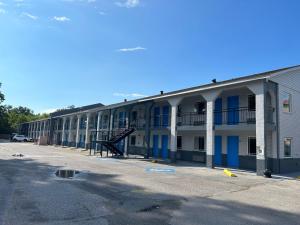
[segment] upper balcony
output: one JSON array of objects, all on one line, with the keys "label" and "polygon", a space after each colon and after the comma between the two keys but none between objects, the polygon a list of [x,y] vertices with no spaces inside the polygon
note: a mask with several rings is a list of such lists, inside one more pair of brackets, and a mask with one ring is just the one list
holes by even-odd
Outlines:
[{"label": "upper balcony", "polygon": [[137,129],[145,129],[146,127],[146,120],[142,118],[137,118],[139,119],[134,119],[130,121],[130,127]]},{"label": "upper balcony", "polygon": [[206,121],[206,113],[204,112],[200,113],[192,112],[185,112],[187,113],[182,113],[178,115],[177,116],[177,126],[181,129],[187,128],[190,129],[197,128],[201,129],[205,129]]},{"label": "upper balcony", "polygon": [[[247,107],[241,107],[239,108],[228,109],[217,111],[219,110],[214,110],[214,125],[218,128],[229,126],[232,128],[235,126],[246,127],[251,127],[251,126],[255,127],[256,123],[256,109],[250,109]],[[206,129],[206,112],[199,113],[193,112],[183,113],[177,116],[177,126],[181,129]],[[268,106],[266,114],[266,124],[274,124],[273,117],[274,109]]]}]

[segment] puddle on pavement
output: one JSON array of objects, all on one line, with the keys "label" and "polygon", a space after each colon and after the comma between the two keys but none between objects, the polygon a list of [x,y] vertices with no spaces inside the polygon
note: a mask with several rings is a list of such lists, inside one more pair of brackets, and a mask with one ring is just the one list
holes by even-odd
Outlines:
[{"label": "puddle on pavement", "polygon": [[16,153],[11,156],[15,157],[24,157],[24,155],[20,153]]},{"label": "puddle on pavement", "polygon": [[57,177],[70,179],[73,178],[81,172],[74,170],[57,170],[55,173],[55,174]]},{"label": "puddle on pavement", "polygon": [[140,210],[137,212],[150,212],[154,210],[156,210],[160,208],[160,205],[153,205],[151,206]]}]

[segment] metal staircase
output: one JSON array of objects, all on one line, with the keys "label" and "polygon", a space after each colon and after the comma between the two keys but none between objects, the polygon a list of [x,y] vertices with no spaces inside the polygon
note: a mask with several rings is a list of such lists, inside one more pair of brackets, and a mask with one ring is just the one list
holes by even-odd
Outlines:
[{"label": "metal staircase", "polygon": [[[113,135],[109,135],[112,136],[108,139],[110,140],[98,140],[94,142],[97,143],[103,146],[109,151],[116,156],[123,156],[124,154],[124,152],[117,147],[117,144],[135,131],[135,128],[128,128],[121,131],[122,132],[117,132],[117,134]],[[101,154],[102,156],[102,151]]]}]

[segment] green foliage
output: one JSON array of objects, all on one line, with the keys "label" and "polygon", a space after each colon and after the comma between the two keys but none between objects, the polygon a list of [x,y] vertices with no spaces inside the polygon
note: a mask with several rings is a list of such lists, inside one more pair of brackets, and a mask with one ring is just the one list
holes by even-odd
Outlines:
[{"label": "green foliage", "polygon": [[[0,105],[0,129],[0,133],[9,133],[16,132],[19,124],[35,120],[46,118],[50,115],[47,114],[34,114],[33,110],[29,109],[30,108],[20,106],[18,107],[14,107],[10,105]],[[0,89],[0,104],[4,101],[4,94],[3,94]],[[1,84],[0,82],[0,86],[1,88]]]},{"label": "green foliage", "polygon": [[[0,91],[0,105],[5,99],[4,94]],[[2,85],[0,82],[0,89]]]}]

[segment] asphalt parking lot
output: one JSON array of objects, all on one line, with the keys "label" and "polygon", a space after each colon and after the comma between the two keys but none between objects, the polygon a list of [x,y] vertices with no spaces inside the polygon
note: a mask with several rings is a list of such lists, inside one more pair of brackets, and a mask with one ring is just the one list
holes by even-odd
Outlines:
[{"label": "asphalt parking lot", "polygon": [[[221,169],[208,169],[200,165],[188,163],[179,163],[175,166],[155,163],[141,159],[117,159],[88,156],[86,152],[79,152],[74,149],[49,146],[37,146],[31,143],[11,143],[1,141],[0,149],[0,224],[9,225],[49,224],[54,225],[78,224],[91,225],[101,224],[116,225],[127,225],[142,224],[149,225],[218,224],[234,225],[239,224],[300,224],[300,180],[288,177],[277,177],[270,179],[259,177],[249,172],[237,172],[237,177],[226,177]],[[59,169],[65,169],[76,170],[80,172],[72,179],[59,178],[54,173]],[[23,157],[13,157],[14,153],[21,153]]]}]

